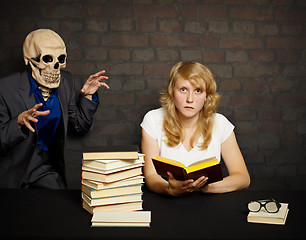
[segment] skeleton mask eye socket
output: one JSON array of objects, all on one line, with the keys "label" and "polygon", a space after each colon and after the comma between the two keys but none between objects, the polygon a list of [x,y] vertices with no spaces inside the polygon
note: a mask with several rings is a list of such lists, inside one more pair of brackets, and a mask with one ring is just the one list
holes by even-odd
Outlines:
[{"label": "skeleton mask eye socket", "polygon": [[65,62],[66,56],[64,55],[60,55],[58,58],[59,63],[63,64]]},{"label": "skeleton mask eye socket", "polygon": [[54,61],[53,60],[52,56],[48,55],[44,55],[46,56],[42,56],[44,57],[42,58],[45,63],[49,63]]}]

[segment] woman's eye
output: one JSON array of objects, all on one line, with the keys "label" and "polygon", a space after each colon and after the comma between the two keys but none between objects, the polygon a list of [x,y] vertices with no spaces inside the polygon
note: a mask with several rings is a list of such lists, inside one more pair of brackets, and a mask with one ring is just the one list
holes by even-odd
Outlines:
[{"label": "woman's eye", "polygon": [[196,92],[197,93],[201,93],[202,92],[201,89],[197,89]]},{"label": "woman's eye", "polygon": [[180,91],[182,92],[186,92],[186,88],[181,88]]}]

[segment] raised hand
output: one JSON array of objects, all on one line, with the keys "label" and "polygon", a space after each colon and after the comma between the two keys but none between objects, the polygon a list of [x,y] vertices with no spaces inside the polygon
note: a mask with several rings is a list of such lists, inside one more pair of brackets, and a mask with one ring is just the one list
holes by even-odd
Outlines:
[{"label": "raised hand", "polygon": [[86,81],[81,90],[81,94],[91,100],[92,99],[92,95],[102,86],[103,86],[108,89],[109,89],[109,86],[104,82],[100,82],[103,80],[107,80],[108,78],[108,77],[103,75],[105,72],[105,70],[103,70],[101,71],[89,76],[89,77]]},{"label": "raised hand", "polygon": [[38,122],[37,116],[45,116],[49,114],[50,112],[50,110],[42,111],[36,111],[44,104],[40,103],[38,104],[37,104],[32,108],[19,114],[17,118],[17,122],[20,128],[25,125],[30,131],[35,132],[34,128],[31,126],[30,122]]}]

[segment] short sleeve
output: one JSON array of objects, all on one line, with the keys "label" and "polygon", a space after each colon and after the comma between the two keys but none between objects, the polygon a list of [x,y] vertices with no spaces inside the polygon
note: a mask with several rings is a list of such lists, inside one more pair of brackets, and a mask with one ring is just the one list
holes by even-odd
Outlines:
[{"label": "short sleeve", "polygon": [[233,131],[234,130],[234,126],[226,117],[221,114],[218,114],[217,112],[216,116],[215,121],[216,119],[216,131],[220,141],[220,143],[223,143],[230,135]]},{"label": "short sleeve", "polygon": [[163,116],[161,107],[160,109],[157,109],[149,111],[144,117],[142,122],[140,125],[150,136],[156,140],[160,139],[159,138],[160,133],[161,129]]}]

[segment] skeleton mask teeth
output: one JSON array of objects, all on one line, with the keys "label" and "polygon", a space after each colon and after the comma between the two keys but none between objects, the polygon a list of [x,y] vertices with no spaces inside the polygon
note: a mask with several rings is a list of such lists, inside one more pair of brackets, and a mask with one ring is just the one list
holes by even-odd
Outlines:
[{"label": "skeleton mask teeth", "polygon": [[59,82],[60,78],[60,73],[48,73],[45,71],[41,71],[41,75],[45,82],[49,84],[53,84]]}]

